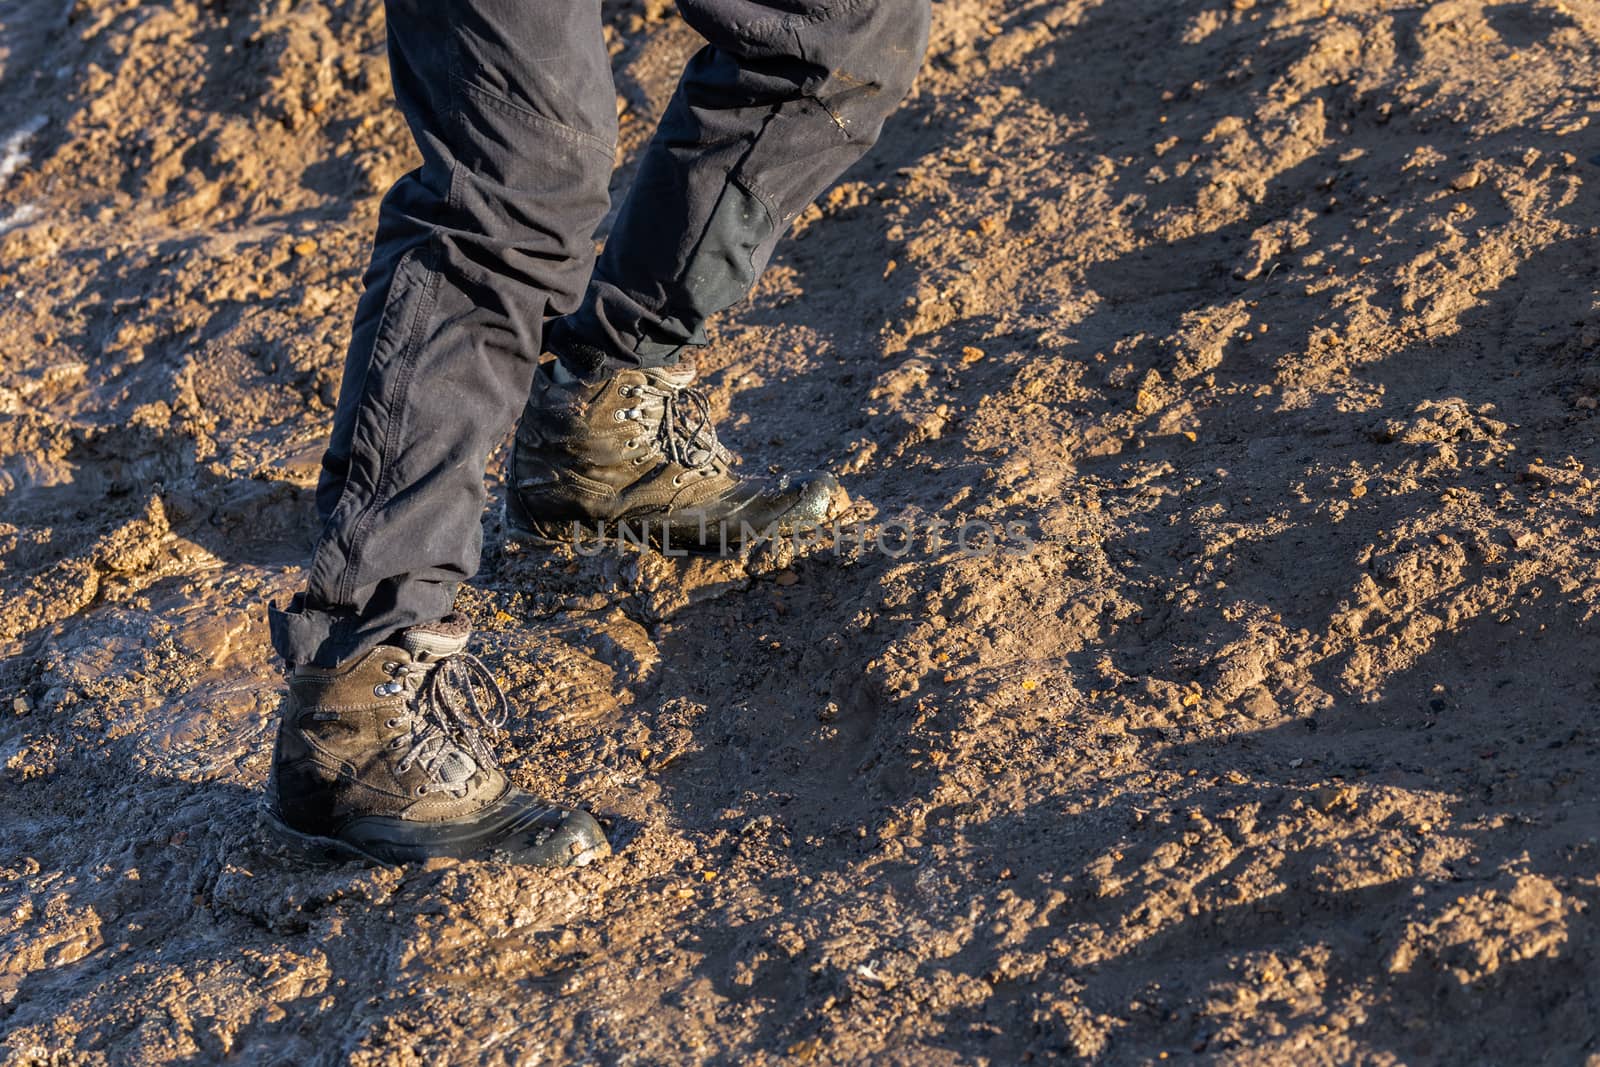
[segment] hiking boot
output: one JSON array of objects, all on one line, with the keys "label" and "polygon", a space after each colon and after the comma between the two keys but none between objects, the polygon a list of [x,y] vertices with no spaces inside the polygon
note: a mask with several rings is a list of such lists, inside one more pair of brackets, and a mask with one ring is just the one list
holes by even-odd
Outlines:
[{"label": "hiking boot", "polygon": [[819,472],[787,474],[771,479],[742,478],[731,469],[738,460],[718,441],[705,394],[692,386],[696,369],[687,360],[671,367],[628,369],[596,382],[557,372],[555,362],[541,368],[518,427],[509,469],[505,524],[508,536],[570,542],[612,538],[700,554],[730,554],[756,539],[785,536],[821,525],[828,518],[838,484],[831,475]]},{"label": "hiking boot", "polygon": [[291,675],[262,814],[264,826],[309,858],[402,864],[436,857],[491,858],[538,866],[581,866],[610,852],[603,830],[591,815],[551,805],[513,786],[497,766],[482,733],[499,729],[510,711],[507,700],[489,669],[464,650],[471,629],[456,615],[440,623],[404,630],[397,645],[382,645],[334,669],[299,668]]}]

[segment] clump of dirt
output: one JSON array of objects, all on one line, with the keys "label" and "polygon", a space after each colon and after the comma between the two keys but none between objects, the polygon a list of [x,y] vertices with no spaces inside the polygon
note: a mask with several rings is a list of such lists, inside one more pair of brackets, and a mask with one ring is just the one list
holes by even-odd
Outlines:
[{"label": "clump of dirt", "polygon": [[[1582,1062],[1600,1049],[1600,792],[1597,690],[1600,210],[1595,205],[1600,12],[1557,0],[1396,5],[1370,0],[941,0],[927,71],[877,151],[806,212],[752,301],[720,321],[705,362],[727,439],[753,461],[832,469],[857,501],[853,517],[890,536],[718,563],[493,549],[461,605],[520,708],[509,747],[517,781],[609,812],[620,828],[618,856],[578,873],[447,862],[398,871],[286,865],[252,829],[279,688],[263,607],[298,587],[315,528],[311,494],[380,190],[413,163],[387,88],[377,2],[17,0],[0,9],[0,829],[0,1046],[8,1063],[331,1062],[1016,1062],[1064,1056],[1127,1064],[1198,1053],[1233,1062]],[[607,0],[627,175],[694,37],[662,3]]]}]

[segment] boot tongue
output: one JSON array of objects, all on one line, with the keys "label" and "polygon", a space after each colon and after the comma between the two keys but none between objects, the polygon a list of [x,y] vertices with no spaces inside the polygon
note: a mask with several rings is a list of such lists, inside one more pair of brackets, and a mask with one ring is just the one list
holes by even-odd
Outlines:
[{"label": "boot tongue", "polygon": [[697,376],[697,369],[692,360],[681,358],[676,365],[645,368],[641,372],[658,387],[679,390],[691,385]]},{"label": "boot tongue", "polygon": [[458,748],[453,748],[442,757],[434,769],[434,774],[441,783],[452,788],[457,787],[470,780],[478,769],[478,765],[469,753]]},{"label": "boot tongue", "polygon": [[[417,664],[436,664],[447,658],[464,652],[472,630],[464,616],[453,614],[438,622],[409,628],[400,635],[400,644]],[[431,770],[438,781],[449,788],[457,787],[469,781],[478,770],[478,763],[469,752],[452,743]]]},{"label": "boot tongue", "polygon": [[470,625],[464,617],[458,614],[453,614],[436,623],[411,627],[401,634],[401,645],[418,663],[432,663],[462,653],[468,644],[471,632]]},{"label": "boot tongue", "polygon": [[647,380],[656,388],[676,394],[670,401],[669,417],[674,420],[672,428],[678,437],[678,450],[672,457],[692,468],[702,467],[720,455],[729,458],[719,444],[711,422],[708,402],[702,391],[689,389],[697,376],[697,367],[691,359],[681,358],[675,365],[641,369]]}]

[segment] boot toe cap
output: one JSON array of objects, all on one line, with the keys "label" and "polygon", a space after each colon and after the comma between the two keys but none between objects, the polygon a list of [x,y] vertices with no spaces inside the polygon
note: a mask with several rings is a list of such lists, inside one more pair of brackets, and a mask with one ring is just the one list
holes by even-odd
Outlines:
[{"label": "boot toe cap", "polygon": [[553,832],[524,834],[520,842],[506,842],[502,847],[514,862],[528,865],[580,867],[612,854],[604,829],[595,817],[584,811],[569,811],[564,813]]},{"label": "boot toe cap", "polygon": [[782,516],[780,522],[791,530],[820,525],[830,517],[836,497],[840,490],[838,479],[826,472],[807,472],[803,474],[791,476],[799,481],[799,491],[793,504]]}]

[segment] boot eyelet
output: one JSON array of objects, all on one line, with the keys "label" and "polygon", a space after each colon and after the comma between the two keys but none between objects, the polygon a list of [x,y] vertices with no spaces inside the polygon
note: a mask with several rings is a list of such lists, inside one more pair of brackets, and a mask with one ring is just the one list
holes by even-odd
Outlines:
[{"label": "boot eyelet", "polygon": [[427,795],[429,791],[428,785],[419,785],[416,790],[416,795],[419,797],[423,797]]},{"label": "boot eyelet", "polygon": [[392,750],[397,750],[403,747],[406,739],[402,736],[395,739],[387,746]]},{"label": "boot eyelet", "polygon": [[673,487],[681,487],[683,483],[681,474],[674,476],[671,480]]},{"label": "boot eyelet", "polygon": [[614,421],[621,422],[627,421],[630,417],[628,413],[629,409],[619,409],[614,412]]},{"label": "boot eyelet", "polygon": [[388,729],[393,729],[398,728],[401,724],[401,719],[397,718],[391,718],[386,721],[385,726]]},{"label": "boot eyelet", "polygon": [[382,668],[385,673],[391,675],[395,674],[399,669],[399,664],[394,661],[387,661],[382,664]]}]

